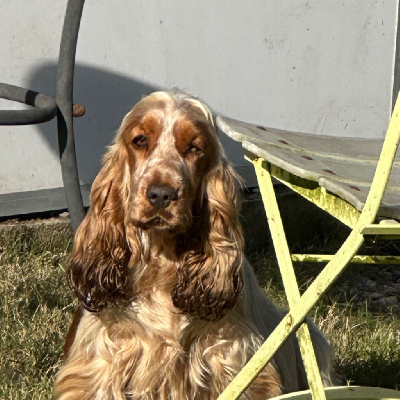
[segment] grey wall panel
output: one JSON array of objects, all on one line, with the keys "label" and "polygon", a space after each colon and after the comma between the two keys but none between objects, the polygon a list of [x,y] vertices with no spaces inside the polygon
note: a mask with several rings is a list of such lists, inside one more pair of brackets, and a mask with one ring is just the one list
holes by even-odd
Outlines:
[{"label": "grey wall panel", "polygon": [[[202,97],[216,113],[273,127],[319,134],[367,137],[382,137],[390,117],[393,83],[398,0],[380,1],[365,0],[319,1],[293,0],[280,2],[271,0],[206,0],[195,2],[180,0],[113,0],[86,0],[78,43],[74,101],[86,106],[86,115],[76,121],[76,144],[81,185],[91,184],[100,167],[100,161],[124,114],[143,96],[155,90],[179,87]],[[56,64],[66,0],[9,1],[0,0],[0,81],[55,95]],[[50,122],[39,126],[21,127],[0,127],[0,195],[56,189],[62,186],[55,123]],[[246,169],[240,146],[223,138],[227,153],[237,166]],[[0,101],[1,108],[16,107]]]}]

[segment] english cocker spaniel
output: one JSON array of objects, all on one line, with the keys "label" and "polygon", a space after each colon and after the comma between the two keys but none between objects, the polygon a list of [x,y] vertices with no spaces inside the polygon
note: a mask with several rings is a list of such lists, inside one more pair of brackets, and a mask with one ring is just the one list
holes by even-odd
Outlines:
[{"label": "english cocker spaniel", "polygon": [[[90,208],[76,235],[68,272],[69,281],[81,304],[75,316],[64,346],[64,364],[57,377],[54,393],[61,400],[109,399],[122,400],[215,400],[284,316],[265,296],[243,254],[243,238],[238,215],[240,196],[236,174],[224,155],[209,108],[197,98],[176,90],[169,92],[156,92],[140,101],[125,117],[112,145],[105,156],[104,164],[92,187]],[[280,350],[244,393],[243,399],[262,400],[307,387],[296,339],[292,337]],[[329,346],[314,326],[310,325],[324,384],[330,385],[330,363]]]}]

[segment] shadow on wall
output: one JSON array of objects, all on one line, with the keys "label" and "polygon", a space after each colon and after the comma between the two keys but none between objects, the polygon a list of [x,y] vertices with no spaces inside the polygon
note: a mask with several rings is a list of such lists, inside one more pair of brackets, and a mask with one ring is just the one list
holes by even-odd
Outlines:
[{"label": "shadow on wall", "polygon": [[[100,168],[102,158],[107,146],[112,142],[116,131],[126,113],[143,97],[157,90],[163,90],[163,88],[153,86],[129,77],[83,64],[76,64],[74,82],[74,102],[84,106],[86,110],[85,115],[74,120],[74,127],[76,150],[79,175],[81,184],[92,183]],[[40,66],[33,74],[28,86],[32,89],[56,97],[56,87],[57,63],[49,63]],[[58,143],[55,120],[50,123],[38,125],[41,134],[50,148],[58,155]]]},{"label": "shadow on wall", "polygon": [[[101,166],[101,160],[108,145],[110,145],[123,118],[130,109],[141,99],[154,91],[170,89],[165,87],[157,86],[123,75],[98,68],[93,66],[77,63],[75,68],[74,85],[74,102],[84,106],[86,111],[84,116],[74,119],[74,127],[76,151],[79,176],[81,185],[91,185]],[[243,161],[243,151],[240,143],[235,142],[223,133],[219,132],[220,138],[229,158],[234,164],[247,185],[251,187],[256,186],[254,173],[250,165]],[[48,63],[40,66],[33,73],[28,87],[39,92],[55,97],[56,91],[57,63]],[[38,125],[40,132],[52,152],[58,156],[58,145],[56,121],[54,120],[47,123]],[[245,167],[241,166],[245,163]]]}]

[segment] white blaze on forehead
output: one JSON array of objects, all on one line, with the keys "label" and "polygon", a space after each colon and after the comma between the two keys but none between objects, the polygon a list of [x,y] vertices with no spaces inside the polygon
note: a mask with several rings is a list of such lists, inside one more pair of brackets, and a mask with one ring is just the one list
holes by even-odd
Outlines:
[{"label": "white blaze on forehead", "polygon": [[174,126],[178,120],[179,116],[179,112],[175,109],[171,103],[171,99],[169,96],[169,102],[166,103],[166,107],[160,111],[160,121],[162,125],[162,130],[157,142],[157,144],[147,160],[147,161],[142,164],[139,172],[143,179],[144,178],[151,177],[155,171],[159,172],[162,176],[166,174],[171,174],[178,177],[183,173],[182,168],[186,169],[185,164],[175,145]]},{"label": "white blaze on forehead", "polygon": [[163,127],[160,137],[159,135],[157,146],[154,150],[152,157],[157,157],[158,154],[165,158],[169,163],[172,161],[181,162],[182,158],[177,149],[175,143],[176,139],[174,133],[174,127],[179,117],[179,113],[172,107],[168,107],[165,111],[164,119],[163,123]]}]

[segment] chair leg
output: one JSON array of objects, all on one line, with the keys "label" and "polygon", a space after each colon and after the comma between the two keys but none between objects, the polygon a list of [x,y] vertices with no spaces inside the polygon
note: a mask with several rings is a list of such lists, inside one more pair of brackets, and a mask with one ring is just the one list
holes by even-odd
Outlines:
[{"label": "chair leg", "polygon": [[[288,302],[290,310],[300,300],[300,294],[284,229],[270,173],[266,168],[266,162],[259,158],[254,164],[261,193],[267,216],[270,231]],[[307,324],[303,323],[298,330],[297,333],[301,353],[306,372],[308,382],[313,398],[323,400],[326,398],[310,334]]]}]

